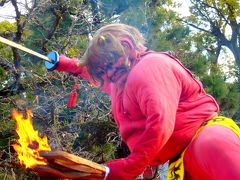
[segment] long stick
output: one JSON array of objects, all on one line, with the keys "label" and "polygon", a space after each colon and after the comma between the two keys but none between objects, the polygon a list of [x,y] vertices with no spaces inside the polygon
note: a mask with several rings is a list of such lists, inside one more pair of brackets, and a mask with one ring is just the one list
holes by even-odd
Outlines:
[{"label": "long stick", "polygon": [[0,36],[0,42],[4,43],[5,44],[18,49],[30,54],[40,58],[46,61],[51,62],[52,62],[51,59],[50,59],[46,56],[36,52],[32,50],[21,45],[7,39]]}]

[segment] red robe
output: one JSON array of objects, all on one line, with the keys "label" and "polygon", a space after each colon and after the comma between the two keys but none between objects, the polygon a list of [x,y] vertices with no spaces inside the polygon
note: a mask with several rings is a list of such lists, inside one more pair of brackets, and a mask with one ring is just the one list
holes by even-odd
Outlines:
[{"label": "red robe", "polygon": [[[202,123],[214,117],[219,112],[219,108],[213,97],[205,93],[201,83],[197,80],[191,72],[187,69],[175,58],[163,53],[149,52],[140,54],[139,58],[128,74],[124,75],[117,83],[105,82],[101,89],[111,97],[112,111],[115,120],[120,132],[121,137],[126,143],[130,149],[131,153],[127,158],[118,159],[107,162],[106,164],[110,169],[110,173],[107,179],[132,179],[141,174],[147,165],[155,165],[164,163],[182,151],[187,147],[196,131]],[[60,56],[59,63],[56,69],[59,71],[71,72],[77,74],[93,83],[89,75],[85,66],[81,67],[77,67],[77,59],[70,59],[64,56]]]}]

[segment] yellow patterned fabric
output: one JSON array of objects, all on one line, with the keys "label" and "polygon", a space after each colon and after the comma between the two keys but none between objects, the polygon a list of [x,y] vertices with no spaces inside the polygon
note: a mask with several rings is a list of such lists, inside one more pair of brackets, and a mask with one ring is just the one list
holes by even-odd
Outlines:
[{"label": "yellow patterned fabric", "polygon": [[[186,149],[183,152],[174,158],[169,162],[168,172],[167,176],[167,180],[183,180],[184,178],[184,168],[183,159],[184,153]],[[212,119],[206,122],[202,125],[199,128],[192,139],[192,142],[194,139],[203,128],[210,125],[219,125],[224,126],[230,129],[240,138],[240,129],[238,126],[232,119],[221,116],[217,116]]]}]

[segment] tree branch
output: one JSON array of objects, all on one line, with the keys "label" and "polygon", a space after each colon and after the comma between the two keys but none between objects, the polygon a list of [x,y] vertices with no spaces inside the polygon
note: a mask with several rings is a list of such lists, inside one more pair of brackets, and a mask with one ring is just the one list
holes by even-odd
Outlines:
[{"label": "tree branch", "polygon": [[4,4],[10,2],[6,0],[1,0],[0,2],[0,6],[4,6]]},{"label": "tree branch", "polygon": [[42,49],[45,53],[46,52],[48,51],[46,47],[47,42],[52,38],[57,29],[61,23],[63,18],[63,16],[65,13],[67,9],[66,10],[66,6],[65,8],[64,5],[60,4],[60,5],[59,9],[53,9],[53,13],[55,17],[55,19],[54,23],[52,27],[48,32],[48,33],[42,43]]},{"label": "tree branch", "polygon": [[225,17],[222,12],[222,11],[217,8],[215,1],[213,1],[214,5],[215,6],[212,6],[204,2],[202,2],[204,5],[210,8],[214,9],[219,16],[219,17],[223,18],[226,23],[229,24],[229,22]]},{"label": "tree branch", "polygon": [[177,20],[182,22],[192,27],[194,27],[194,28],[207,33],[211,33],[211,31],[201,28],[198,26],[194,24],[190,23],[185,20],[181,19],[177,19]]}]

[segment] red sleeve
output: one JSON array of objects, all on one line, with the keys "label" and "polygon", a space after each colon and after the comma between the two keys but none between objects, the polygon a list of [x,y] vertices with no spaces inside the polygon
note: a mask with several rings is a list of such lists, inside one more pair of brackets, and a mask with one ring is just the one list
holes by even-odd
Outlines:
[{"label": "red sleeve", "polygon": [[181,92],[181,84],[173,71],[171,65],[165,62],[161,63],[161,59],[152,58],[144,62],[140,62],[130,75],[128,84],[126,85],[132,87],[129,95],[134,96],[142,112],[146,116],[145,130],[142,135],[138,140],[130,155],[126,158],[108,162],[107,165],[110,169],[109,180],[118,177],[125,179],[132,179],[141,174],[146,167],[157,155],[161,149],[166,143],[170,137],[174,129],[176,113]]},{"label": "red sleeve", "polygon": [[[91,76],[88,72],[88,70],[86,66],[79,66],[78,63],[78,59],[73,58],[69,58],[63,55],[62,54],[59,58],[59,62],[56,68],[57,71],[66,72],[72,73],[80,76],[86,80],[91,84],[95,86],[99,86],[99,84],[95,81],[93,80]],[[110,84],[108,83],[103,83],[105,84],[101,87],[102,91],[108,94],[110,94]]]},{"label": "red sleeve", "polygon": [[91,77],[87,70],[87,67],[85,66],[79,66],[78,64],[78,60],[74,58],[69,58],[65,56],[61,55],[59,58],[59,63],[56,68],[57,71],[67,72],[75,74],[80,76],[91,83],[92,84],[96,84],[96,83]]}]

